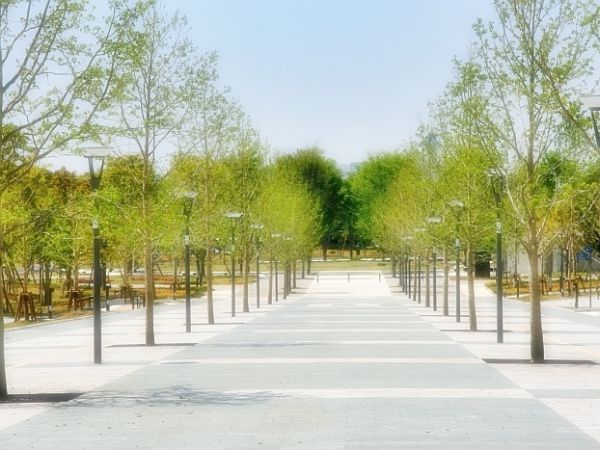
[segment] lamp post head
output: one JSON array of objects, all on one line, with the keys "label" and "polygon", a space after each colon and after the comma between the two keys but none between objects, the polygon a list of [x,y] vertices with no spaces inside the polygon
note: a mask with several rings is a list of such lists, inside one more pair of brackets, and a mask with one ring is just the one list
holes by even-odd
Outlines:
[{"label": "lamp post head", "polygon": [[108,147],[86,147],[81,149],[81,154],[88,159],[90,176],[90,184],[92,191],[96,191],[99,188],[104,166],[105,159],[112,153],[112,149]]},{"label": "lamp post head", "polygon": [[191,214],[193,203],[196,197],[197,197],[197,193],[193,191],[186,191],[181,194],[181,198],[183,199],[184,207],[184,215],[188,221]]}]

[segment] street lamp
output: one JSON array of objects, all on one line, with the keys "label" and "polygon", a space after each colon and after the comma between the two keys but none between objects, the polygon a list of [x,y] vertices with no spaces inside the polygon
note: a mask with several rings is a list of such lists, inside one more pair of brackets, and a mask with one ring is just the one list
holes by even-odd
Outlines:
[{"label": "street lamp", "polygon": [[496,266],[497,318],[497,342],[502,344],[503,340],[503,265],[502,254],[502,232],[501,209],[501,198],[505,183],[503,175],[499,171],[491,170],[488,174],[496,205]]},{"label": "street lamp", "polygon": [[408,298],[411,298],[411,252],[410,241],[412,240],[412,236],[405,236],[404,239],[406,242],[407,254],[406,258],[407,260],[405,278],[405,292],[407,292]]},{"label": "street lamp", "polygon": [[260,251],[259,253],[260,247],[260,231],[265,227],[261,224],[252,224],[251,226],[256,232],[255,236],[256,258],[256,304],[257,308],[260,308]]},{"label": "street lamp", "polygon": [[456,224],[456,231],[455,246],[456,254],[455,256],[456,260],[455,264],[456,280],[456,322],[461,322],[460,311],[460,250],[459,227],[459,216],[461,211],[464,207],[464,203],[459,200],[455,200],[448,201],[448,206],[452,208],[455,212]]},{"label": "street lamp", "polygon": [[[99,223],[97,218],[92,218],[93,242],[93,332],[94,364],[102,364],[102,347],[101,324],[101,295],[102,273],[100,263],[101,239],[99,233]],[[95,194],[100,186],[104,166],[106,158],[110,155],[112,149],[105,147],[88,147],[83,149],[82,155],[88,159],[91,191]],[[94,197],[94,203],[96,203],[95,196]],[[109,306],[107,302],[107,310]]]},{"label": "street lamp", "polygon": [[191,191],[182,193],[183,203],[183,212],[185,219],[184,251],[185,279],[185,320],[186,332],[191,332],[191,303],[190,280],[190,243],[189,226],[190,218],[194,201],[198,193]]},{"label": "street lamp", "polygon": [[586,96],[581,96],[580,100],[587,109],[589,109],[591,116],[594,130],[596,145],[600,150],[600,131],[598,126],[598,122],[597,115],[600,114],[600,95],[584,95]]},{"label": "street lamp", "polygon": [[231,248],[231,314],[234,318],[236,314],[235,285],[235,222],[239,220],[243,217],[243,213],[236,211],[229,211],[225,215],[225,217],[232,221],[231,234],[231,242],[232,240]]},{"label": "street lamp", "polygon": [[[432,265],[433,263],[432,270],[432,279],[433,301],[433,311],[437,311],[437,265],[436,267],[437,259],[437,253],[434,244],[432,247]],[[431,226],[441,223],[442,218],[438,216],[430,216],[425,219]]]},{"label": "street lamp", "polygon": [[[420,252],[417,252],[416,259],[416,272],[415,274],[416,288],[417,301],[420,305],[422,294],[422,276],[421,257]],[[415,233],[421,234],[426,230],[421,227],[415,229]]]}]

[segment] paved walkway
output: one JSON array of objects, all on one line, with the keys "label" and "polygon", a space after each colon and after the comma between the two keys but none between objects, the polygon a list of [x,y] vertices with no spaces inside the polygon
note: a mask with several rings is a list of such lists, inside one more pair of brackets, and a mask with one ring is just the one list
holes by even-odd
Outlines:
[{"label": "paved walkway", "polygon": [[[143,316],[138,312],[105,315],[105,364],[99,367],[87,362],[91,356],[91,327],[89,320],[8,332],[9,379],[14,392],[85,391],[79,398],[59,405],[0,405],[0,440],[6,448],[78,448],[339,449],[433,448],[456,449],[506,448],[583,449],[600,448],[593,422],[578,421],[575,415],[599,422],[600,370],[594,365],[485,364],[481,357],[527,357],[527,314],[523,304],[506,301],[507,325],[506,344],[495,344],[493,298],[482,290],[479,306],[481,332],[466,333],[467,322],[457,323],[405,297],[377,275],[329,276],[322,275],[304,291],[276,304],[230,319],[225,296],[218,301],[218,326],[202,325],[201,308],[194,307],[196,324],[191,334],[184,333],[182,303],[157,308],[157,342],[176,344],[198,342],[195,346],[113,347],[119,344],[141,342]],[[549,357],[600,359],[597,326],[580,322],[598,318],[578,315],[559,308],[545,308]],[[583,400],[577,415],[570,408]]]}]

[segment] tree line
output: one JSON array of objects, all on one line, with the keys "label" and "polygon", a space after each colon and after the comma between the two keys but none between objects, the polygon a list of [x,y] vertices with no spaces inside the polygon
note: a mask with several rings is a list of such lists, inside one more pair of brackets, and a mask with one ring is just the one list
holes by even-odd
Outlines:
[{"label": "tree line", "polygon": [[[469,58],[455,61],[454,75],[442,97],[431,106],[431,119],[417,131],[415,140],[398,151],[373,155],[347,177],[318,149],[303,149],[291,155],[274,156],[229,90],[220,85],[217,54],[201,52],[190,40],[185,16],[169,13],[155,0],[111,0],[97,12],[87,0],[21,0],[0,4],[0,203],[0,262],[3,267],[53,264],[66,269],[76,281],[78,267],[90,259],[91,220],[97,220],[104,243],[104,264],[124,267],[126,280],[134,258],[143,261],[146,303],[146,344],[153,345],[154,264],[159,254],[181,252],[183,230],[189,228],[193,250],[206,267],[209,321],[212,317],[211,263],[215,249],[228,247],[243,261],[245,274],[259,239],[261,250],[288,259],[308,259],[317,244],[326,258],[328,247],[360,248],[374,244],[395,258],[434,245],[446,250],[458,238],[469,276],[470,326],[477,328],[473,281],[474,253],[492,245],[496,212],[528,255],[530,265],[531,353],[533,361],[544,360],[539,287],[541,258],[557,243],[597,242],[598,164],[590,120],[578,96],[597,87],[597,65],[600,46],[600,8],[589,0],[494,0],[497,15],[490,23],[474,23],[474,39]],[[38,164],[46,156],[98,144],[116,149],[133,148],[136,152],[109,157],[99,190],[92,192],[86,178],[66,170],[50,171]],[[3,318],[0,310],[0,396],[7,394],[4,366]],[[232,223],[224,214],[236,210],[244,219],[235,224],[235,243],[231,238]],[[501,202],[495,206],[490,180],[501,180]],[[190,191],[195,194],[188,218],[182,211]],[[426,219],[434,215],[443,221],[437,226]]]}]

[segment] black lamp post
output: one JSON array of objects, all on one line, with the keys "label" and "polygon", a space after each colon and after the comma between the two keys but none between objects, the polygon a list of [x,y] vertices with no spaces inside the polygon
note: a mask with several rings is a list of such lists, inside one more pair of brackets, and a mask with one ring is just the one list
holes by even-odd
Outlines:
[{"label": "black lamp post", "polygon": [[184,251],[185,279],[185,322],[186,332],[191,332],[191,301],[190,278],[190,245],[189,224],[194,200],[197,196],[196,192],[190,192],[192,191],[183,193],[183,212],[185,219]]},{"label": "black lamp post", "polygon": [[[416,280],[416,289],[417,301],[420,305],[422,294],[422,271],[421,256],[420,251],[416,256],[416,272],[415,276]],[[421,227],[415,229],[415,233],[421,234],[426,230]]]},{"label": "black lamp post", "polygon": [[[102,347],[101,324],[101,297],[102,271],[100,265],[101,240],[99,232],[99,223],[97,218],[92,219],[93,241],[93,334],[94,364],[102,364]],[[88,160],[90,177],[90,183],[91,191],[95,194],[100,186],[105,160],[109,155],[111,149],[104,147],[89,147],[84,149],[83,154]]]},{"label": "black lamp post", "polygon": [[451,200],[448,204],[455,212],[456,223],[455,254],[456,261],[455,262],[456,284],[456,299],[455,303],[456,307],[456,322],[461,322],[460,297],[460,249],[459,226],[460,211],[464,208],[464,203],[458,200]]},{"label": "black lamp post", "polygon": [[[437,255],[435,245],[433,245],[432,248],[432,295],[433,311],[437,311]],[[426,220],[431,226],[441,223],[442,218],[438,216],[429,216]]]},{"label": "black lamp post", "polygon": [[235,223],[243,217],[243,213],[236,211],[229,211],[224,216],[232,221],[231,232],[231,314],[234,318],[236,314],[235,283]]},{"label": "black lamp post", "polygon": [[406,242],[407,255],[406,257],[407,263],[406,265],[405,292],[407,292],[408,298],[412,298],[411,295],[411,252],[410,241],[412,240],[412,236],[405,236],[404,239]]},{"label": "black lamp post", "polygon": [[503,343],[503,271],[502,248],[502,232],[501,209],[501,198],[504,187],[504,178],[501,173],[494,171],[489,171],[490,182],[494,197],[496,206],[496,269],[497,315],[497,343]]}]

